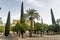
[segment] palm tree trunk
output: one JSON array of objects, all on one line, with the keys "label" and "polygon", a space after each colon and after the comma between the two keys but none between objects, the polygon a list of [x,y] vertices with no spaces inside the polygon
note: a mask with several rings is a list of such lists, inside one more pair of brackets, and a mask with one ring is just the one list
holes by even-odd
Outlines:
[{"label": "palm tree trunk", "polygon": [[32,31],[33,21],[31,20],[30,32],[30,37],[32,37]]},{"label": "palm tree trunk", "polygon": [[31,30],[30,29],[30,33],[29,34],[31,38],[32,36]]}]

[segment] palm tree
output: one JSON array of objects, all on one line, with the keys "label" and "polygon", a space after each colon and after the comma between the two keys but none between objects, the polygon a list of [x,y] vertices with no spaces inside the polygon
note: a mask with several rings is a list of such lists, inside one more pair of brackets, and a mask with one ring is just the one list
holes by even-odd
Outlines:
[{"label": "palm tree", "polygon": [[27,10],[27,15],[26,15],[29,19],[31,21],[30,32],[30,37],[32,37],[32,32],[33,20],[35,19],[39,19],[40,16],[38,12],[36,11],[38,10],[32,9],[29,8],[29,10]]}]

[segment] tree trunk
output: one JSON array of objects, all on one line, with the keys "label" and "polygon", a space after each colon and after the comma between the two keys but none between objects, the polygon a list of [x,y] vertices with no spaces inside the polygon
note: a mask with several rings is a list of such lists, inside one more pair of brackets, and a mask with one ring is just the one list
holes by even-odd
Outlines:
[{"label": "tree trunk", "polygon": [[37,34],[39,34],[39,31],[37,31]]},{"label": "tree trunk", "polygon": [[20,31],[19,33],[19,38],[20,36]]},{"label": "tree trunk", "polygon": [[23,37],[23,32],[21,34],[22,36],[22,40],[24,36]]},{"label": "tree trunk", "polygon": [[18,35],[18,30],[17,33]]},{"label": "tree trunk", "polygon": [[36,31],[34,31],[34,34],[36,34]]},{"label": "tree trunk", "polygon": [[47,29],[46,33],[47,31],[47,36],[49,32]]},{"label": "tree trunk", "polygon": [[41,30],[41,38],[43,34],[43,33]]}]

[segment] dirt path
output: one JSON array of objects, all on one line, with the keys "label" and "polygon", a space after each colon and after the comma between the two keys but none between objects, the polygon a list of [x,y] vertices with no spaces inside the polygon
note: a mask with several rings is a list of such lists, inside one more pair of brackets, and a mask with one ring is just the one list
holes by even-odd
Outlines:
[{"label": "dirt path", "polygon": [[13,35],[11,35],[6,38],[4,35],[0,35],[0,40],[60,40],[60,35],[46,35],[43,37],[36,37],[28,38],[30,37],[24,38],[23,39],[18,37],[19,36]]}]

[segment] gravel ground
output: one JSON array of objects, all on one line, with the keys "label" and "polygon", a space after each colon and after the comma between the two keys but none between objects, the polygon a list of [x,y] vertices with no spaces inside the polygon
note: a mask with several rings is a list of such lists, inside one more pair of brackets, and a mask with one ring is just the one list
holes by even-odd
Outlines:
[{"label": "gravel ground", "polygon": [[60,35],[45,35],[42,37],[30,37],[32,38],[28,37],[24,38],[23,39],[18,37],[19,36],[14,35],[11,35],[7,37],[3,36],[5,35],[0,35],[0,40],[60,40]]}]

